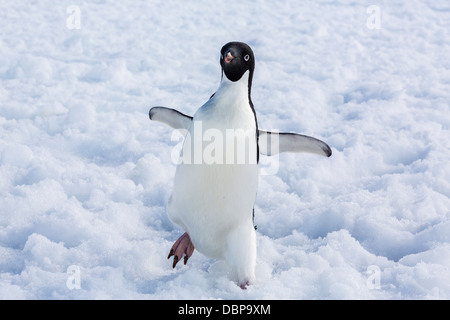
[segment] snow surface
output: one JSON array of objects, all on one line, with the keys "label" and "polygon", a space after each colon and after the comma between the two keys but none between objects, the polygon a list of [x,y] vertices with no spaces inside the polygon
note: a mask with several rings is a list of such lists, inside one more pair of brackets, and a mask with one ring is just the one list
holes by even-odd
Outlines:
[{"label": "snow surface", "polygon": [[[450,299],[450,3],[446,0],[420,1],[303,1],[233,0],[213,2],[202,0],[166,1],[25,1],[3,0],[0,5],[0,279],[0,299]],[[333,148],[332,158],[303,154],[280,154],[276,174],[261,176],[255,211],[256,215],[258,251],[256,284],[243,291],[229,278],[227,265],[195,252],[187,264],[172,269],[166,255],[181,231],[168,220],[164,206],[171,192],[175,168],[170,156],[179,142],[168,126],[148,120],[149,107],[162,104],[192,115],[218,87],[220,79],[219,50],[227,41],[246,41],[255,51],[256,67],[252,95],[261,128],[300,132],[322,139]]]}]

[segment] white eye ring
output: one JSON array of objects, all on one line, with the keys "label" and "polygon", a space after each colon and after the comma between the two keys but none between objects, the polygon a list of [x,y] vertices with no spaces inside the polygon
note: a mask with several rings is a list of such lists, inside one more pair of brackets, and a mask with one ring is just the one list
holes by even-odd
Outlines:
[{"label": "white eye ring", "polygon": [[244,56],[244,60],[247,61],[249,61],[250,57],[248,53],[247,55]]}]

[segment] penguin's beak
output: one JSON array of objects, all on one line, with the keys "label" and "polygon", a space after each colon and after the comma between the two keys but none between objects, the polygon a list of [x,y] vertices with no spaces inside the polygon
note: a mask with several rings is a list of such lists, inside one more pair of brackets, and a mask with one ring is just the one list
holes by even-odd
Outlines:
[{"label": "penguin's beak", "polygon": [[230,63],[235,57],[232,55],[230,51],[228,51],[225,56],[224,59],[226,63]]}]

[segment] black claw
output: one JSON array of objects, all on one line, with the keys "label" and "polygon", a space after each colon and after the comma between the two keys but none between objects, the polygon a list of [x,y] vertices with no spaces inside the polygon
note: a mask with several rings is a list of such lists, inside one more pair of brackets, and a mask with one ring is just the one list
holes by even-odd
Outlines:
[{"label": "black claw", "polygon": [[187,255],[184,257],[184,264],[185,266],[189,258]]},{"label": "black claw", "polygon": [[174,252],[174,251],[175,250],[171,249],[167,259],[169,259],[172,255],[173,257]]},{"label": "black claw", "polygon": [[176,264],[177,264],[179,259],[178,256],[174,256],[173,264],[173,268],[175,268]]}]

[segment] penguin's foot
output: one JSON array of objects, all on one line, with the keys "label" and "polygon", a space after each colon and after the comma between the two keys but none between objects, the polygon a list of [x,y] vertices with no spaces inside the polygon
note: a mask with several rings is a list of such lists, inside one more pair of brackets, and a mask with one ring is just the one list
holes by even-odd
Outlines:
[{"label": "penguin's foot", "polygon": [[176,265],[181,257],[184,255],[184,264],[186,264],[189,258],[190,258],[194,251],[194,246],[188,234],[184,233],[174,244],[172,247],[168,256],[168,260],[171,256],[174,256],[173,263],[173,267],[174,269]]},{"label": "penguin's foot", "polygon": [[250,285],[250,282],[248,281],[246,281],[240,284],[239,285],[242,290],[246,290],[249,285]]}]

